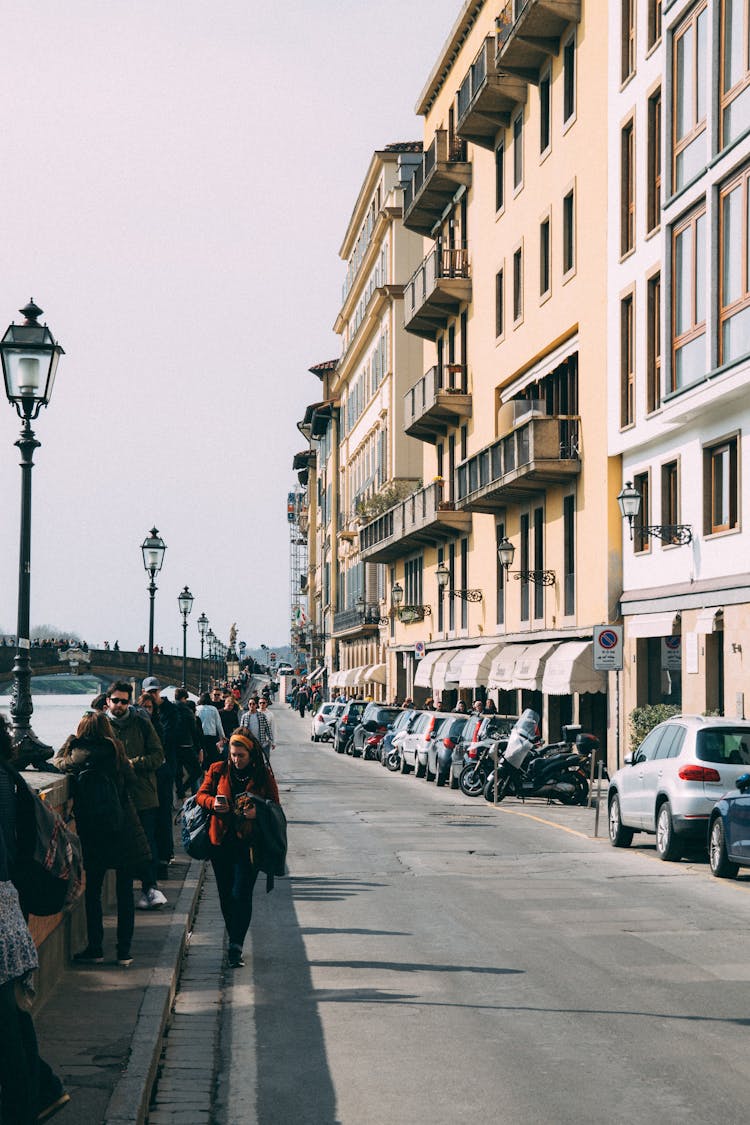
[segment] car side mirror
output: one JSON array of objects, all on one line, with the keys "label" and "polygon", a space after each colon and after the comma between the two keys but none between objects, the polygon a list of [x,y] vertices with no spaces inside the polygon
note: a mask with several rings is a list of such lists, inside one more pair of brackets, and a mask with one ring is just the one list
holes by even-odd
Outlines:
[{"label": "car side mirror", "polygon": [[623,761],[625,765],[629,765],[631,766],[635,764],[635,756],[632,752],[628,752],[630,753],[625,754]]},{"label": "car side mirror", "polygon": [[744,794],[750,789],[750,773],[746,773],[739,776],[736,780],[736,786],[739,791]]}]

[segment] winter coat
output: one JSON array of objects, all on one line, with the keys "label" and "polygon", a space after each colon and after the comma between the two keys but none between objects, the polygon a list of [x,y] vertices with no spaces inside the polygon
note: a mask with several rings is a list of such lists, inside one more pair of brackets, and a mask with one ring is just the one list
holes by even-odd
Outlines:
[{"label": "winter coat", "polygon": [[158,807],[159,803],[155,770],[164,762],[164,755],[159,735],[150,720],[144,717],[131,707],[122,720],[110,718],[118,739],[122,742],[135,772],[134,782],[131,788],[131,792],[136,809],[142,811]]},{"label": "winter coat", "polygon": [[[215,762],[207,770],[200,788],[196,795],[196,801],[212,814],[209,821],[209,838],[212,845],[220,846],[234,826],[234,814],[230,811],[223,813],[215,812],[214,807],[216,795],[221,794],[227,797],[231,810],[232,796],[229,772],[230,767],[228,762]],[[279,794],[277,784],[271,767],[266,762],[266,783],[258,789],[250,779],[244,791],[279,803]]]}]

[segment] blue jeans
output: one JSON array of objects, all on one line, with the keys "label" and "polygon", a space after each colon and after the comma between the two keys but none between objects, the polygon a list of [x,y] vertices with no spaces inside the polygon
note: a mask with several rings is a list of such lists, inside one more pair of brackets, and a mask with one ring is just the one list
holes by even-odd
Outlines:
[{"label": "blue jeans", "polygon": [[212,847],[210,857],[217,884],[221,909],[228,935],[229,944],[241,948],[250,925],[252,913],[252,898],[258,870],[251,862],[248,845],[229,838],[220,847]]}]

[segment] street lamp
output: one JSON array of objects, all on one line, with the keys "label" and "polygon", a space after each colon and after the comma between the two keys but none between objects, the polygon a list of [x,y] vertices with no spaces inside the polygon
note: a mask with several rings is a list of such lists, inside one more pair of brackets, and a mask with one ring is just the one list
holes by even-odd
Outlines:
[{"label": "street lamp", "polygon": [[200,639],[200,655],[199,678],[199,696],[203,691],[203,673],[204,651],[204,645],[209,622],[205,612],[202,612],[197,621],[197,623]]},{"label": "street lamp", "polygon": [[[649,537],[656,537],[671,545],[689,545],[692,541],[692,526],[687,524],[653,525],[638,524],[637,529],[641,544],[647,543]],[[618,495],[617,499],[622,518],[628,520],[631,542],[633,539],[633,525],[640,512],[642,499],[641,495],[629,480]]]},{"label": "street lamp", "polygon": [[15,661],[13,668],[13,688],[11,704],[12,735],[18,754],[17,766],[22,769],[29,763],[46,761],[51,754],[51,748],[42,743],[34,733],[30,723],[33,707],[30,686],[31,671],[30,650],[30,556],[31,534],[31,475],[34,451],[40,446],[30,425],[50,399],[59,358],[64,352],[45,325],[39,325],[38,318],[43,312],[32,300],[20,311],[24,317],[23,325],[11,324],[0,342],[0,355],[2,363],[6,395],[22,420],[21,435],[15,444],[20,449],[22,476],[18,599]]},{"label": "street lamp", "polygon": [[147,676],[152,676],[154,637],[154,602],[156,590],[155,577],[162,567],[166,546],[154,526],[141,545],[144,567],[150,578],[148,590],[150,600],[149,623],[149,638],[147,658]]},{"label": "street lamp", "polygon": [[187,618],[191,611],[194,598],[187,585],[178,596],[178,603],[180,612],[183,618],[183,650],[182,673],[182,687],[186,687],[186,647],[187,625]]},{"label": "street lamp", "polygon": [[438,586],[441,596],[446,590],[454,596],[470,602],[480,602],[483,596],[481,589],[458,589],[448,590],[451,580],[451,575],[450,571],[443,562],[440,562],[436,571],[436,575]]},{"label": "street lamp", "polygon": [[215,635],[212,629],[209,629],[206,636],[208,646],[209,668],[209,683],[214,679],[214,649]]},{"label": "street lamp", "polygon": [[513,574],[516,580],[522,580],[536,585],[551,586],[555,585],[555,571],[548,569],[513,571],[509,569],[513,562],[515,553],[515,546],[505,535],[497,545],[497,554],[501,565],[505,570],[507,574]]}]

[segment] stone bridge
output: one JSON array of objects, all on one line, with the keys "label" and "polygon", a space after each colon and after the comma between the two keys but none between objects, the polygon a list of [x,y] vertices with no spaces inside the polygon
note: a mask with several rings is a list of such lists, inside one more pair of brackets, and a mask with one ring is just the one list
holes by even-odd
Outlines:
[{"label": "stone bridge", "polygon": [[[86,652],[80,649],[59,650],[51,646],[30,648],[32,675],[51,675],[66,673],[97,676],[105,685],[116,679],[135,679],[140,689],[140,682],[147,674],[147,653],[98,649],[90,649]],[[182,658],[177,656],[153,654],[152,659],[152,674],[158,677],[164,686],[182,684]],[[3,645],[0,649],[0,687],[12,681],[12,672],[15,656],[15,648]],[[186,664],[186,686],[192,692],[198,692],[200,671],[200,659],[188,658]],[[204,659],[203,675],[204,689],[209,685],[210,668],[208,659]]]}]

